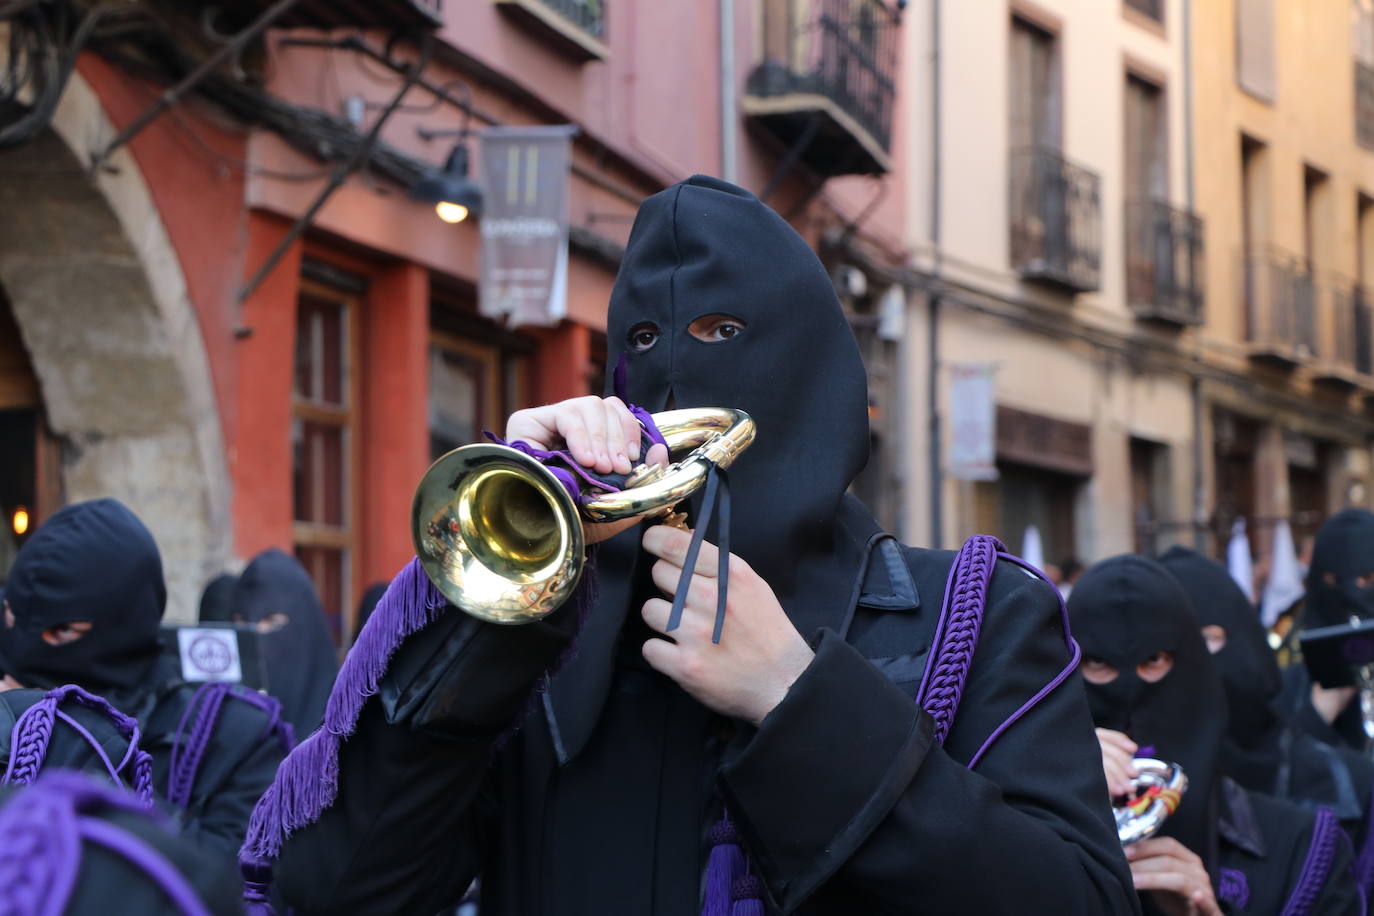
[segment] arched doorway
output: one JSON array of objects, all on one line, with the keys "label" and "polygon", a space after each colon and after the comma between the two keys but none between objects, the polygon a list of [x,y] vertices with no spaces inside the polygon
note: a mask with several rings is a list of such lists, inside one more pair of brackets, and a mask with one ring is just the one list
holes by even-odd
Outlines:
[{"label": "arched doorway", "polygon": [[113,132],[89,86],[74,75],[49,131],[0,155],[0,281],[14,322],[0,331],[7,353],[21,346],[41,394],[38,407],[55,442],[57,479],[46,484],[64,503],[110,495],[127,503],[151,529],[162,552],[171,619],[193,619],[200,588],[229,559],[228,475],[204,346],[176,256],[134,160],[126,154],[117,158],[118,171],[90,180],[82,166],[88,148]]}]

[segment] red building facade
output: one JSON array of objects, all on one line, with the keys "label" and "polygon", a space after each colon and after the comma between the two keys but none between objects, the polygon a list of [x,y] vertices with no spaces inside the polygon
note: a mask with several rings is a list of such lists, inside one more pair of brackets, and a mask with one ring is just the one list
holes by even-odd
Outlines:
[{"label": "red building facade", "polygon": [[[118,171],[86,165],[212,48],[184,24],[167,24],[161,45],[137,34],[85,48],[49,125],[0,153],[0,207],[31,216],[39,229],[0,236],[0,418],[27,409],[34,431],[0,445],[18,483],[0,497],[7,513],[22,502],[40,519],[64,502],[104,495],[120,496],[147,519],[167,557],[172,616],[190,617],[203,582],[269,546],[293,550],[310,571],[345,642],[358,595],[372,581],[389,578],[411,555],[408,515],[414,485],[436,454],[500,427],[513,409],[601,390],[605,366],[621,345],[604,337],[606,304],[638,201],[695,171],[724,175],[761,195],[811,241],[837,276],[863,342],[881,291],[901,285],[902,190],[889,165],[901,139],[896,110],[898,12],[884,3],[752,1],[682,4],[573,0],[376,4],[350,29],[306,0],[104,160]],[[478,315],[480,219],[449,226],[408,194],[407,177],[442,165],[456,139],[423,137],[468,123],[475,130],[497,125],[573,124],[567,318],[555,327],[506,328]],[[386,119],[375,149],[295,234],[339,166],[421,63],[421,80]],[[110,243],[138,272],[126,290],[104,282],[84,227],[109,222]],[[23,251],[40,243],[55,256],[51,283],[27,268]],[[115,417],[98,418],[78,380],[95,391],[121,391]],[[110,355],[149,340],[160,341],[144,364]],[[869,333],[864,349],[884,367],[883,341]],[[431,23],[429,39],[409,26]],[[167,63],[169,42],[184,56]]]}]

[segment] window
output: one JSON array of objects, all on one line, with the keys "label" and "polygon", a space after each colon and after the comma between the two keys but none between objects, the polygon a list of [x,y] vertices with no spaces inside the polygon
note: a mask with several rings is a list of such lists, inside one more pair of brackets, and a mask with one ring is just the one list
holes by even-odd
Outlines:
[{"label": "window", "polygon": [[464,310],[436,306],[431,324],[429,425],[431,457],[436,458],[457,447],[483,441],[484,430],[503,435],[507,417],[516,410],[529,405],[531,387],[529,383],[531,340],[517,334],[510,334]]},{"label": "window", "polygon": [[1374,0],[1352,0],[1353,40],[1356,135],[1358,142],[1364,147],[1374,149]]},{"label": "window", "polygon": [[1160,86],[1134,74],[1127,74],[1125,99],[1126,185],[1128,198],[1142,202],[1167,199],[1167,164],[1163,91]]},{"label": "window", "polygon": [[1237,82],[1242,90],[1262,101],[1272,103],[1276,100],[1275,29],[1274,0],[1236,0]]},{"label": "window", "polygon": [[1019,17],[1013,17],[1012,24],[1010,58],[1010,141],[1012,150],[1035,148],[1059,149],[1061,133],[1061,103],[1059,63],[1056,38],[1054,34]]},{"label": "window", "polygon": [[1149,440],[1132,437],[1130,441],[1130,460],[1133,518],[1135,529],[1135,551],[1152,557],[1159,553],[1163,546],[1161,523],[1166,518],[1167,460],[1167,447]]},{"label": "window", "polygon": [[353,410],[355,401],[352,353],[357,304],[355,299],[311,283],[303,283],[297,313],[292,434],[293,462],[293,490],[296,555],[312,577],[337,641],[342,630],[342,613],[351,603],[351,569],[354,534],[353,465]]},{"label": "window", "polygon": [[1162,23],[1164,19],[1165,0],[1125,0],[1126,7],[1158,23]]}]

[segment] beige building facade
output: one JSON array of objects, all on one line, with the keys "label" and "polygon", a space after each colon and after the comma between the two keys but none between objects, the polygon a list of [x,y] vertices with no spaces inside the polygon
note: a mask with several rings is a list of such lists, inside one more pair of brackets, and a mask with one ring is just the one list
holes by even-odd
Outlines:
[{"label": "beige building facade", "polygon": [[[1374,252],[1374,210],[1369,207],[1374,160],[1355,137],[1357,16],[1346,1],[1313,4],[1298,0],[1003,0],[967,3],[926,0],[908,6],[906,95],[908,222],[916,294],[909,312],[907,424],[925,487],[909,487],[908,528],[948,547],[975,531],[995,533],[1020,550],[1027,526],[1037,526],[1049,564],[1071,557],[1087,562],[1125,551],[1158,552],[1177,542],[1218,552],[1237,517],[1247,518],[1257,556],[1264,556],[1276,520],[1289,519],[1299,539],[1333,509],[1367,500],[1370,324],[1363,304],[1361,251]],[[970,365],[995,371],[992,452],[996,480],[959,480],[970,404],[950,382]]]}]

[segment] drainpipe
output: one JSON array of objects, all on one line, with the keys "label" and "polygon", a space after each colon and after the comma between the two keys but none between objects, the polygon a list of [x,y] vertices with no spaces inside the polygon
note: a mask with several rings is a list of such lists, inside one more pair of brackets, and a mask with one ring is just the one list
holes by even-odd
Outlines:
[{"label": "drainpipe", "polygon": [[737,185],[737,164],[738,120],[736,90],[735,17],[735,0],[719,0],[719,60],[720,108],[721,178]]},{"label": "drainpipe", "polygon": [[930,224],[929,231],[933,255],[931,274],[931,290],[928,300],[928,400],[930,492],[930,530],[931,546],[938,548],[943,544],[943,511],[942,430],[939,393],[940,368],[939,330],[941,258],[941,193],[942,171],[941,148],[941,0],[931,0],[931,125]]},{"label": "drainpipe", "polygon": [[[1204,418],[1204,406],[1200,373],[1196,367],[1200,366],[1202,355],[1202,329],[1200,325],[1193,334],[1195,369],[1190,382],[1192,404],[1194,549],[1205,555],[1210,553],[1207,535],[1203,523],[1209,516],[1206,497],[1204,463],[1207,455],[1203,440]],[[1193,94],[1191,0],[1182,0],[1182,26],[1181,33],[1183,60],[1183,130],[1186,208],[1191,214],[1195,205],[1195,188],[1193,120]]]}]

